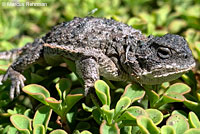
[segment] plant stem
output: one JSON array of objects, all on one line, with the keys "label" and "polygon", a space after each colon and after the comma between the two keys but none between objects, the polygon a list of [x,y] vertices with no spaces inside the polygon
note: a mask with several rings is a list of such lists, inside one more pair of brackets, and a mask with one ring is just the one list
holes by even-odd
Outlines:
[{"label": "plant stem", "polygon": [[71,134],[71,132],[67,122],[66,115],[65,115],[61,117],[62,126],[65,131],[69,134]]}]

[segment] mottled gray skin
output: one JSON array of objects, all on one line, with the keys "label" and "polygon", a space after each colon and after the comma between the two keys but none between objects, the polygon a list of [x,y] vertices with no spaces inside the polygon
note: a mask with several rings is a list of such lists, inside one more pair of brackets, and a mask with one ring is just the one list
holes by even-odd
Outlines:
[{"label": "mottled gray skin", "polygon": [[[21,73],[28,67],[36,63],[42,59],[49,65],[57,65],[63,62],[63,59],[69,59],[75,62],[78,75],[84,80],[85,90],[85,95],[87,95],[90,88],[92,88],[95,81],[99,79],[100,75],[108,79],[116,81],[134,81],[143,84],[148,84],[150,85],[159,84],[166,81],[170,81],[178,78],[185,72],[189,70],[195,66],[195,62],[187,43],[183,37],[177,35],[167,34],[161,37],[156,37],[152,36],[146,37],[138,30],[136,30],[129,26],[111,19],[88,17],[83,18],[75,18],[69,22],[65,22],[52,28],[52,30],[40,39],[36,39],[33,43],[28,43],[23,48],[16,50],[20,55],[9,68],[4,76],[3,81],[7,80],[9,77],[12,81],[10,93],[10,98],[13,99],[16,91],[17,96],[24,85],[25,78]],[[0,58],[3,55],[4,52],[0,53]]]}]

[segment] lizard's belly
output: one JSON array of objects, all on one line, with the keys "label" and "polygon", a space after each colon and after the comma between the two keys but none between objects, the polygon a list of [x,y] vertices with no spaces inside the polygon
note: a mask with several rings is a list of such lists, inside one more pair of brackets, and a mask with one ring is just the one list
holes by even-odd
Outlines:
[{"label": "lizard's belly", "polygon": [[60,56],[56,54],[50,54],[47,53],[45,54],[44,55],[45,62],[49,65],[54,66],[56,66],[63,62],[63,58]]}]

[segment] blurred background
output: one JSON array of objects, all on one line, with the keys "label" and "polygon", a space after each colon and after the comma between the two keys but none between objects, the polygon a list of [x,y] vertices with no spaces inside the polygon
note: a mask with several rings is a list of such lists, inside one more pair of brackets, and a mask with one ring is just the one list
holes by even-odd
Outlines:
[{"label": "blurred background", "polygon": [[[88,15],[98,17],[112,18],[116,20],[121,22],[126,23],[134,28],[139,29],[146,35],[162,35],[167,33],[171,33],[178,34],[184,36],[189,43],[194,55],[196,59],[200,60],[200,0],[132,0],[0,0],[0,51],[9,50],[15,48],[24,46],[27,42],[31,42],[34,38],[42,36],[49,31],[51,27],[64,21],[69,21],[75,17],[84,17]],[[27,2],[32,3],[46,3],[46,6],[14,6],[8,5],[7,6],[8,2],[18,2],[23,3]]]}]

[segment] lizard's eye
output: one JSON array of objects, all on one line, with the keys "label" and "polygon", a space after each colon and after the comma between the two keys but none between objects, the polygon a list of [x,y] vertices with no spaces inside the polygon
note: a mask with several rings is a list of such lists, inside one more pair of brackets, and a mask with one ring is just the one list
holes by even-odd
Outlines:
[{"label": "lizard's eye", "polygon": [[171,53],[170,49],[168,48],[163,47],[159,47],[157,51],[157,54],[160,58],[165,59],[170,57]]}]

